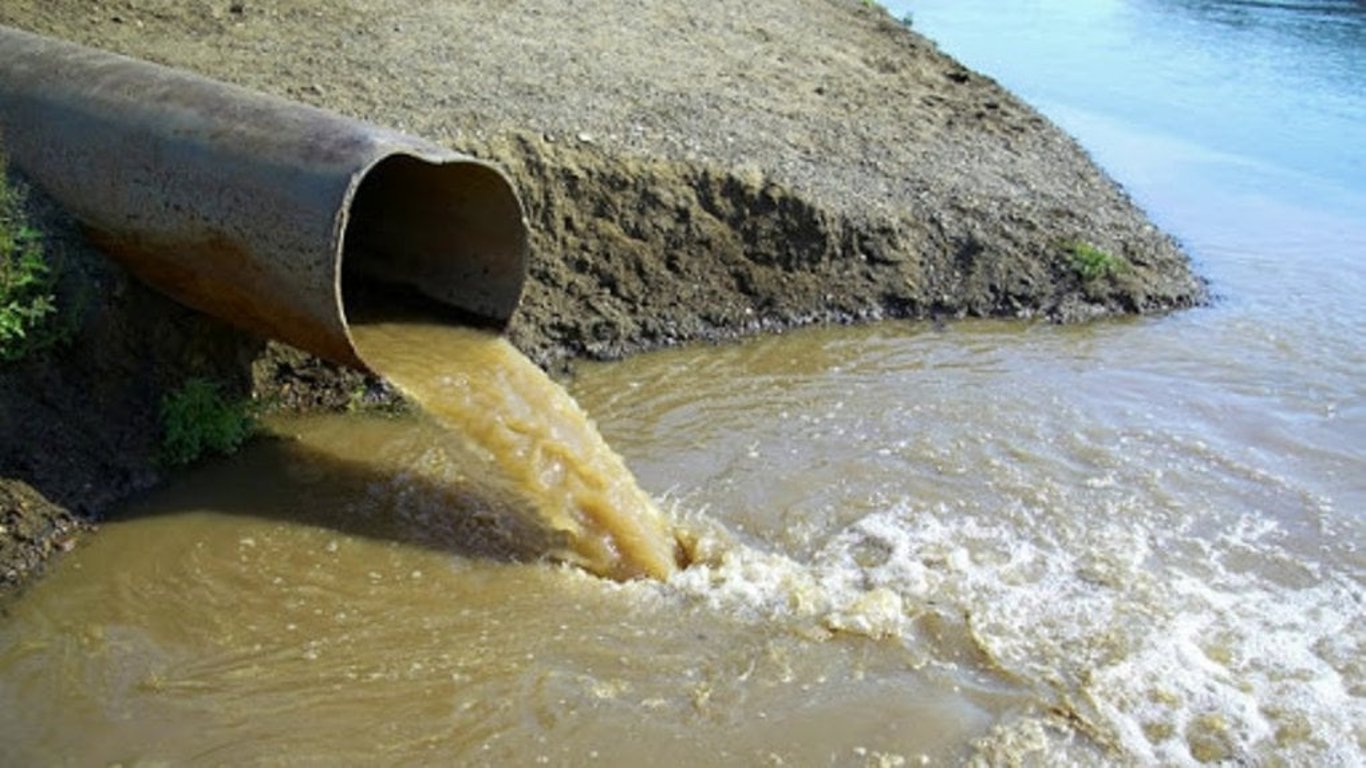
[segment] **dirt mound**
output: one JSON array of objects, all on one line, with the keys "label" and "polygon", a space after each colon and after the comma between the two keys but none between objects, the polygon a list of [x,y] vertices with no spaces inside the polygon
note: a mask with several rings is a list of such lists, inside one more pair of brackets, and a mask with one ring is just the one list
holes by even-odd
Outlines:
[{"label": "dirt mound", "polygon": [[[1171,241],[1146,222],[1117,194],[1108,207],[1020,194],[971,207],[961,201],[880,215],[860,209],[826,206],[761,172],[743,168],[724,171],[694,163],[613,155],[594,146],[518,136],[487,152],[511,171],[523,193],[532,226],[534,258],[526,293],[511,331],[515,342],[545,365],[569,356],[612,358],[655,347],[700,339],[716,339],[813,323],[837,323],[893,317],[1042,316],[1069,321],[1120,312],[1146,312],[1188,305],[1202,290]],[[1075,267],[1074,244],[1097,241],[1129,266],[1112,280],[1086,280]]]}]

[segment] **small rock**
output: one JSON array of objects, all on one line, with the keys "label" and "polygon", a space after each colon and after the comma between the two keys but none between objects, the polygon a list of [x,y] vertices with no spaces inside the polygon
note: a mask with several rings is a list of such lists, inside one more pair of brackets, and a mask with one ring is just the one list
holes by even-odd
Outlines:
[{"label": "small rock", "polygon": [[575,136],[579,142],[585,144],[594,144],[595,140],[593,136],[586,132],[580,132]]}]

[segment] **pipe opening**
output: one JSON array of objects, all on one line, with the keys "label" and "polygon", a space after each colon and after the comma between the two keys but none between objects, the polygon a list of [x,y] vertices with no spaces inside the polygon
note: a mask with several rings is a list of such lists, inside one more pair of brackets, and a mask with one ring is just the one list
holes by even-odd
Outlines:
[{"label": "pipe opening", "polygon": [[435,163],[396,153],[379,161],[367,171],[358,186],[346,220],[343,242],[341,285],[344,316],[356,320],[376,320],[396,314],[418,311],[463,324],[502,328],[508,324],[519,300],[526,274],[526,233],[520,204],[509,182],[496,169],[473,160]]}]

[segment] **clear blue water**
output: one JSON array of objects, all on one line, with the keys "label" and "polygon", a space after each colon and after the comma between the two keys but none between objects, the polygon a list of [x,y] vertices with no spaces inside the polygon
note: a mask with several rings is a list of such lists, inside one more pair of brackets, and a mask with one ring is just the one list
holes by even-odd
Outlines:
[{"label": "clear blue water", "polygon": [[912,14],[914,27],[967,64],[989,74],[1074,131],[1085,142],[1103,150],[1105,137],[1091,135],[1084,123],[1070,119],[1073,110],[1101,116],[1141,132],[1159,134],[1341,188],[1345,194],[1366,195],[1366,4],[1352,0],[1287,0],[1276,2],[1225,0],[1030,0],[1006,3],[977,0],[928,0],[887,3],[897,15]]}]

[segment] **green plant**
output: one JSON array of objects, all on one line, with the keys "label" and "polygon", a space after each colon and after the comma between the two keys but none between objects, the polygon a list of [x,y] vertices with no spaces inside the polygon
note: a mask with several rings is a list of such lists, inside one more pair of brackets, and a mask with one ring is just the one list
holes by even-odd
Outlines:
[{"label": "green plant", "polygon": [[34,351],[54,344],[64,338],[63,331],[50,321],[57,308],[55,292],[56,274],[47,261],[42,234],[29,225],[23,209],[24,195],[22,190],[12,185],[5,174],[6,158],[0,148],[0,361],[13,362]]},{"label": "green plant", "polygon": [[1089,283],[1115,275],[1129,268],[1128,262],[1122,258],[1109,253],[1085,242],[1071,243],[1071,267],[1083,281]]},{"label": "green plant", "polygon": [[179,389],[169,394],[163,399],[160,413],[163,432],[160,459],[162,463],[171,466],[185,466],[209,454],[229,455],[235,452],[253,432],[255,423],[249,402],[244,400],[231,400],[224,398],[216,384],[201,378],[191,378]]}]

